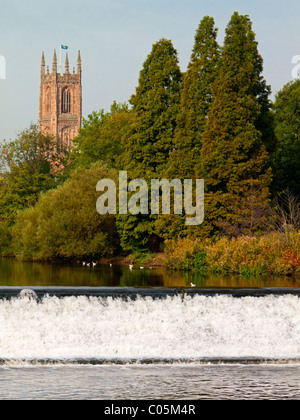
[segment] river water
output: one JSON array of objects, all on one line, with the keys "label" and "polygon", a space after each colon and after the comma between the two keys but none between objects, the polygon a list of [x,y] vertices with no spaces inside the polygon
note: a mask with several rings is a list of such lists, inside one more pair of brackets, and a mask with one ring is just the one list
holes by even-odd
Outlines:
[{"label": "river water", "polygon": [[[37,264],[22,264],[12,260],[0,260],[0,399],[161,399],[300,399],[300,286],[297,280],[281,279],[203,278],[135,267],[132,272],[126,267],[55,267]],[[191,280],[197,285],[193,288],[189,287]]]}]

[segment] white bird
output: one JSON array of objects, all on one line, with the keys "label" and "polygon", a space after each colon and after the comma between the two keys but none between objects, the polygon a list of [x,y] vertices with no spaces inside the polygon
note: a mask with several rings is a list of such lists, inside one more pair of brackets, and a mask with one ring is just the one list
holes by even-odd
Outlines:
[{"label": "white bird", "polygon": [[87,263],[83,262],[83,266],[87,265],[85,264]]},{"label": "white bird", "polygon": [[89,264],[88,262],[87,267],[90,267],[90,263]]},{"label": "white bird", "polygon": [[93,266],[94,268],[97,264],[98,263],[94,263],[93,261]]},{"label": "white bird", "polygon": [[143,268],[145,267],[140,267],[141,270],[145,269]]},{"label": "white bird", "polygon": [[191,287],[194,288],[196,287],[196,284],[191,283]]},{"label": "white bird", "polygon": [[133,265],[129,265],[129,269],[132,270],[133,270]]},{"label": "white bird", "polygon": [[112,264],[110,264],[110,267],[112,267]]}]

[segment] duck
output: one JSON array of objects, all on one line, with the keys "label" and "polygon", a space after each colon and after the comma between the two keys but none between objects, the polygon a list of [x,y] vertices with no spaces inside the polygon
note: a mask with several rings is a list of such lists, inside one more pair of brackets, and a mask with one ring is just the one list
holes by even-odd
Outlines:
[{"label": "duck", "polygon": [[191,283],[191,287],[194,288],[196,287],[196,284]]}]

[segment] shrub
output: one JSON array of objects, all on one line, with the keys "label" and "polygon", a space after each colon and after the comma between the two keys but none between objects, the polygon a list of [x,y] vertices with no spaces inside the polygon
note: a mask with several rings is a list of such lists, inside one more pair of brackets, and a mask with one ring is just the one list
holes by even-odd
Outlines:
[{"label": "shrub", "polygon": [[172,269],[179,270],[190,270],[196,268],[195,265],[200,264],[201,259],[203,260],[203,255],[205,248],[205,244],[199,239],[181,238],[176,239],[178,240],[170,240],[166,241],[165,254],[166,252],[166,263],[167,267]]},{"label": "shrub", "polygon": [[228,274],[255,275],[289,276],[294,275],[300,271],[300,232],[292,232],[284,233],[274,232],[261,236],[243,236],[231,239],[224,237],[213,242],[180,238],[175,241],[168,241],[166,248],[166,261],[169,268],[181,270],[189,270],[194,269],[197,271],[209,270],[210,272]]},{"label": "shrub", "polygon": [[201,252],[195,255],[193,262],[193,267],[198,271],[202,271],[206,269],[207,267],[207,253],[205,252]]},{"label": "shrub", "polygon": [[223,238],[212,245],[207,250],[208,255],[207,262],[211,270],[217,272],[223,272],[241,274],[293,275],[299,267],[300,246],[299,233],[295,233],[291,235],[288,242],[285,233],[272,233],[267,235],[255,237],[240,237],[236,239],[231,239]]}]

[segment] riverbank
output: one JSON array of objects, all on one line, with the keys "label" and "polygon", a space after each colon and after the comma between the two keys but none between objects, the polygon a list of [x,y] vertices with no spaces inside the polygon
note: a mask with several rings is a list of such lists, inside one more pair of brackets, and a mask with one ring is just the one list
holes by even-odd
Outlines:
[{"label": "riverbank", "polygon": [[[242,236],[235,238],[222,237],[217,239],[179,238],[165,242],[164,252],[156,253],[137,251],[128,255],[119,255],[103,258],[88,256],[83,257],[31,259],[18,258],[22,261],[46,262],[54,265],[71,264],[85,264],[112,265],[142,266],[146,268],[162,268],[172,271],[195,272],[204,275],[223,274],[249,276],[279,276],[296,277],[300,276],[300,231],[286,233],[272,232],[267,234],[254,236]],[[16,258],[12,254],[10,258]]]},{"label": "riverbank", "polygon": [[141,253],[132,254],[128,256],[111,259],[102,259],[98,262],[102,264],[137,265],[141,264],[146,267],[157,268],[164,268],[173,271],[190,271],[209,275],[214,274],[227,274],[247,276],[259,275],[296,277],[300,276],[300,235],[298,231],[287,235],[283,233],[274,232],[267,235],[252,237],[245,236],[230,239],[225,237],[218,240],[206,240],[183,238],[166,242],[165,252],[157,254]]},{"label": "riverbank", "polygon": [[283,276],[298,276],[300,273],[300,232],[296,232],[285,233],[273,232],[259,236],[242,236],[230,239],[226,237],[216,240],[209,239],[202,241],[198,239],[179,238],[166,243],[166,267],[177,270],[193,270],[199,272],[204,272],[226,274],[233,274],[249,276],[254,275]]}]

